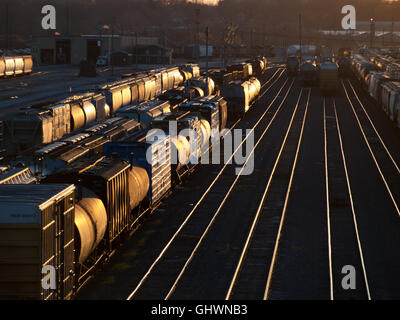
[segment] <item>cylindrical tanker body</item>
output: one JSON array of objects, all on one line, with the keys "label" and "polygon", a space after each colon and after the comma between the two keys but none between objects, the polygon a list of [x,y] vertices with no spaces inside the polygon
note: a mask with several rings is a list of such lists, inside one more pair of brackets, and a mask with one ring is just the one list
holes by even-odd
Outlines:
[{"label": "cylindrical tanker body", "polygon": [[[151,126],[154,129],[160,129],[172,136],[179,134],[183,135],[187,137],[189,142],[191,151],[190,160],[190,164],[197,164],[201,156],[202,135],[200,119],[199,118],[199,114],[188,111],[180,111],[168,115],[164,115],[158,117],[152,121]],[[174,125],[178,132],[170,132],[170,129],[174,130]]]},{"label": "cylindrical tanker body", "polygon": [[24,74],[30,74],[33,70],[33,59],[31,55],[27,55],[22,57],[24,61]]},{"label": "cylindrical tanker body", "polygon": [[4,58],[0,58],[0,77],[4,77],[5,75],[5,73],[6,67]]},{"label": "cylindrical tanker body", "polygon": [[134,166],[130,169],[128,178],[129,182],[130,207],[131,211],[138,207],[141,202],[145,199],[149,191],[150,183],[149,177],[147,171],[143,168]]},{"label": "cylindrical tanker body", "polygon": [[13,57],[5,57],[5,76],[13,76],[15,73],[15,61]]},{"label": "cylindrical tanker body", "polygon": [[79,254],[79,263],[83,263],[96,248],[104,237],[107,227],[107,214],[106,209],[101,199],[96,195],[87,189],[83,187],[81,191],[83,198],[76,204],[75,215],[75,219],[76,249]]},{"label": "cylindrical tanker body", "polygon": [[82,108],[84,112],[85,116],[85,125],[87,125],[95,121],[96,121],[96,109],[94,105],[93,105],[91,101],[84,101],[86,102],[82,102]]},{"label": "cylindrical tanker body", "polygon": [[257,78],[253,77],[247,82],[249,82],[250,92],[250,102],[254,101],[256,97],[260,94],[261,88],[261,84],[259,80]]},{"label": "cylindrical tanker body", "polygon": [[228,72],[232,72],[236,71],[240,72],[241,78],[243,80],[247,80],[251,78],[253,74],[253,67],[251,63],[249,62],[245,63],[244,61],[243,63],[227,66],[226,68]]},{"label": "cylindrical tanker body", "polygon": [[22,75],[24,72],[24,59],[21,57],[15,57],[14,59],[15,67],[14,71],[14,75]]},{"label": "cylindrical tanker body", "polygon": [[227,99],[229,113],[242,115],[246,113],[249,109],[251,107],[251,103],[255,100],[259,93],[261,89],[261,85],[257,78],[252,78],[248,81],[243,82],[237,81],[233,82],[225,86],[222,95]]},{"label": "cylindrical tanker body", "polygon": [[[204,92],[204,95],[207,96],[212,95],[215,89],[215,85],[214,81],[211,77],[205,78],[207,77],[201,77],[197,78],[193,78],[188,81],[185,82],[185,86],[190,87],[197,87],[201,88]],[[207,80],[208,78],[208,82]]]},{"label": "cylindrical tanker body", "polygon": [[79,103],[73,103],[75,104],[71,104],[71,131],[75,131],[85,126],[85,113],[83,109],[81,107]]},{"label": "cylindrical tanker body", "polygon": [[182,76],[184,82],[192,78],[192,74],[189,72],[184,70],[180,70],[180,72]]},{"label": "cylindrical tanker body", "polygon": [[27,55],[23,56],[6,56],[0,58],[0,77],[10,76],[14,76],[30,74],[33,68],[33,59],[31,55]]},{"label": "cylindrical tanker body", "polygon": [[200,119],[201,138],[201,148],[204,152],[209,146],[209,143],[211,135],[211,127],[209,122],[205,119]]},{"label": "cylindrical tanker body", "polygon": [[189,73],[191,74],[190,78],[195,78],[200,76],[200,67],[196,64],[187,64],[180,66],[180,69]]},{"label": "cylindrical tanker body", "polygon": [[266,67],[263,59],[259,57],[252,60],[247,61],[250,63],[251,63],[254,75],[258,76],[262,76]]},{"label": "cylindrical tanker body", "polygon": [[171,173],[173,181],[179,181],[181,173],[184,173],[184,168],[189,164],[191,148],[190,144],[187,138],[181,135],[176,135],[178,136],[171,137]]},{"label": "cylindrical tanker body", "polygon": [[101,92],[102,91],[106,97],[107,104],[111,109],[112,114],[122,107],[128,105],[132,102],[131,84],[127,83],[118,83],[116,84],[107,85],[101,88]]}]

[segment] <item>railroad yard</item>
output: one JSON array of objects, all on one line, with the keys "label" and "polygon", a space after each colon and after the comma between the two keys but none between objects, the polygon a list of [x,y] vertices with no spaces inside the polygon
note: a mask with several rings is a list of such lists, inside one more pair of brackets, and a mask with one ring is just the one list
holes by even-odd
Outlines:
[{"label": "railroad yard", "polygon": [[[357,65],[375,66],[361,55],[347,58],[347,70],[337,81],[337,93],[326,96],[316,84],[304,85],[304,79],[284,65],[270,62],[259,77],[260,89],[250,109],[239,117],[230,113],[225,127],[231,130],[242,129],[242,143],[234,146],[231,159],[246,146],[247,157],[243,167],[226,160],[224,152],[220,154],[220,164],[198,164],[189,168],[180,179],[179,167],[171,167],[171,187],[162,187],[164,195],[155,196],[154,163],[149,174],[133,165],[147,167],[141,162],[134,162],[139,154],[135,131],[115,142],[111,131],[99,131],[112,147],[121,148],[121,142],[136,141],[136,146],[129,157],[119,153],[125,168],[132,162],[131,174],[138,180],[136,189],[129,188],[132,214],[122,212],[122,203],[113,209],[104,196],[96,191],[94,197],[79,188],[76,192],[75,229],[75,277],[68,292],[61,291],[65,298],[92,300],[124,299],[133,300],[262,300],[309,300],[400,299],[400,259],[392,253],[400,249],[399,191],[400,185],[400,140],[397,126],[378,105],[358,77],[363,67]],[[118,77],[127,72],[126,68],[117,69],[112,77],[105,68],[106,76],[99,76],[94,84],[91,78],[77,78],[67,67],[64,73],[44,70],[26,77],[4,80],[0,84],[1,95],[15,95],[16,99],[3,100],[2,111],[6,118],[17,105],[56,99],[71,92],[62,92],[62,87],[73,85],[77,91],[87,90],[107,79],[125,88],[127,81],[118,82]],[[31,159],[33,164],[25,161],[35,177],[24,182],[15,182],[22,173],[11,173],[12,184],[40,183],[74,183],[95,191],[95,184],[87,184],[83,172],[103,176],[100,165],[119,170],[118,160],[106,161],[101,154],[115,156],[118,149],[107,149],[107,142],[96,155],[76,156],[60,167],[57,152],[53,157],[40,152],[43,158],[30,158],[30,151],[23,151],[23,158],[6,156],[5,160],[15,164]],[[114,87],[103,87],[113,93],[107,100],[113,113],[128,116],[134,109],[116,105]],[[98,242],[85,238],[90,226],[83,224],[84,211],[95,221]],[[355,270],[354,288],[347,290],[342,283],[349,266]],[[82,148],[88,136],[71,136],[70,141]],[[255,166],[249,174],[241,174],[252,158]],[[145,180],[153,186],[146,197],[147,189],[140,191]],[[110,220],[114,227],[104,226],[101,234],[101,219]],[[180,70],[192,70],[195,77],[195,65],[186,65]],[[227,98],[229,108],[240,107]],[[72,125],[77,126],[77,118],[71,113]],[[223,140],[220,148],[224,149],[231,142]],[[174,113],[184,110],[186,99]],[[117,222],[117,215],[130,222]],[[29,81],[27,88],[15,86]],[[147,118],[137,118],[143,126]],[[253,132],[254,143],[247,142]],[[248,64],[237,62],[241,69]],[[169,101],[177,101],[176,93]],[[150,111],[162,107],[155,104]],[[125,120],[116,127],[128,124]],[[178,74],[177,69],[166,69]],[[61,79],[70,76],[70,82]],[[224,113],[220,102],[220,114]]]},{"label": "railroad yard", "polygon": [[[225,315],[236,315],[240,300],[246,316],[249,300],[400,300],[400,86],[400,32],[396,41],[394,13],[392,19],[391,42],[385,43],[385,32],[376,34],[375,24],[384,27],[372,18],[361,24],[360,34],[305,28],[303,13],[290,25],[252,29],[225,21],[216,29],[200,31],[200,7],[206,13],[230,12],[226,1],[207,2],[163,1],[150,5],[171,14],[158,16],[161,22],[141,27],[121,24],[130,16],[96,27],[87,19],[76,34],[70,31],[70,2],[65,7],[65,33],[40,30],[35,36],[25,29],[22,36],[10,35],[7,3],[4,44],[0,51],[0,300],[97,300],[161,301],[154,315],[174,315],[179,308],[164,301],[224,301],[198,313],[199,304],[194,309],[197,316],[212,315],[215,307],[225,308]],[[176,19],[174,9],[194,13],[193,30],[186,29],[185,19]],[[353,6],[345,6],[349,10],[348,23],[352,20]],[[278,9],[271,1],[259,6]],[[375,45],[377,35],[382,36],[382,45]],[[163,313],[161,302],[172,308]],[[99,3],[99,13],[109,8]],[[148,2],[136,0],[148,9]],[[82,8],[77,1],[72,8]],[[95,1],[86,7],[95,8]]]},{"label": "railroad yard", "polygon": [[[253,175],[237,177],[232,166],[214,165],[203,166],[192,175],[189,181],[178,188],[112,258],[109,264],[78,294],[77,299],[176,299],[180,300],[223,299],[398,299],[400,295],[400,260],[395,253],[400,247],[398,199],[400,180],[398,168],[400,145],[397,131],[393,125],[375,105],[352,77],[341,79],[338,96],[323,98],[317,88],[304,88],[294,79],[288,78],[284,68],[276,67],[269,71],[271,77],[264,87],[263,96],[236,127],[241,128],[255,128],[255,171]],[[347,265],[355,266],[357,278],[356,290],[345,291],[341,286],[342,268]]]}]

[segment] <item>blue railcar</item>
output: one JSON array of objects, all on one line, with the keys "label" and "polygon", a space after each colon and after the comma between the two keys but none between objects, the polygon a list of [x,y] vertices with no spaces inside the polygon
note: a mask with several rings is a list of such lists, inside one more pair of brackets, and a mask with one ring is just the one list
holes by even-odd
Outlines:
[{"label": "blue railcar", "polygon": [[121,140],[116,142],[110,142],[104,146],[104,155],[110,157],[116,157],[130,162],[133,166],[137,166],[146,169],[149,176],[150,186],[148,194],[151,204],[155,204],[169,192],[171,188],[171,171],[170,148],[170,135],[156,135],[154,130],[143,130]]}]

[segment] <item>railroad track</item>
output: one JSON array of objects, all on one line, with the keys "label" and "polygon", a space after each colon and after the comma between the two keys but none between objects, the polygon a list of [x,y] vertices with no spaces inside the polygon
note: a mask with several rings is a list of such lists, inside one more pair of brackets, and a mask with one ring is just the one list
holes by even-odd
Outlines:
[{"label": "railroad track", "polygon": [[[253,105],[257,103],[262,97],[264,97],[267,92],[275,85],[277,81],[281,78],[285,71],[285,69],[281,68],[277,68],[277,69],[267,81],[262,85],[261,89],[261,93],[260,95],[253,104]],[[143,212],[133,221],[132,226],[134,226],[138,225],[145,215],[151,213],[149,209]],[[198,166],[201,165],[201,161],[198,162],[189,169],[189,174],[193,173]],[[229,130],[232,131],[242,120],[242,118],[239,118],[236,122],[231,125]],[[205,155],[209,155],[209,153],[213,146],[209,146],[208,149],[202,152],[202,157]],[[157,209],[160,204],[158,204],[158,206],[154,207],[152,211],[156,210]],[[222,142],[227,133],[221,137]]]},{"label": "railroad track", "polygon": [[[329,277],[330,290],[329,295],[331,300],[338,299],[342,300],[357,299],[371,299],[371,295],[365,263],[363,250],[363,246],[361,242],[357,218],[358,211],[355,208],[351,184],[343,144],[343,138],[337,112],[336,102],[334,98],[328,100],[328,104],[324,97],[323,101],[324,123],[325,175],[326,191],[326,215],[328,239]],[[345,267],[350,265],[356,276],[354,283],[342,284],[344,274],[350,271]],[[351,285],[351,291],[347,285]]]},{"label": "railroad track", "polygon": [[[358,299],[369,300],[373,298],[371,288],[376,296],[388,296],[387,290],[395,286],[398,281],[395,276],[395,267],[390,264],[399,265],[394,261],[393,253],[398,245],[395,237],[379,237],[379,241],[371,241],[371,235],[378,236],[383,224],[390,226],[388,222],[396,219],[388,217],[392,210],[380,217],[377,211],[366,212],[365,197],[361,197],[359,176],[354,173],[354,152],[368,156],[373,160],[365,159],[367,168],[377,169],[377,179],[377,186],[370,188],[381,193],[387,192],[387,200],[381,196],[376,196],[386,209],[390,201],[396,213],[398,209],[395,200],[399,194],[396,188],[400,183],[396,163],[392,154],[379,133],[353,86],[348,81],[348,87],[342,83],[343,98],[339,109],[336,103],[336,98],[324,99],[321,104],[323,106],[324,166],[325,182],[326,238],[322,232],[315,232],[314,242],[326,241],[326,251],[323,245],[313,246],[307,237],[289,236],[290,240],[286,239],[284,252],[279,255],[286,264],[277,274],[273,275],[269,291],[264,298],[285,299],[297,296],[304,290],[311,296],[316,294],[298,287],[293,281],[295,277],[290,274],[291,283],[283,278],[294,264],[315,268],[314,264],[318,264],[324,271],[318,271],[318,285],[312,285],[320,297],[326,297],[332,300],[351,300]],[[313,247],[314,252],[313,263],[307,263],[304,258],[297,257],[298,253],[294,247],[303,250],[304,242],[298,242],[298,238],[307,241],[309,251]],[[354,146],[350,147],[354,141],[362,139],[366,147],[361,146],[359,151]],[[295,232],[294,228],[302,225],[293,218],[290,232]],[[345,278],[351,269],[355,271],[355,278]],[[360,133],[360,138],[350,139],[349,132],[353,135]],[[391,235],[395,227],[384,229]],[[355,287],[347,288],[351,281],[355,280]],[[296,233],[307,232],[308,229],[296,230]],[[389,295],[397,296],[395,289]],[[295,272],[296,275],[301,275],[305,272]],[[302,278],[301,285],[307,284]],[[338,108],[343,115],[338,116]],[[320,217],[315,217],[318,221],[322,222]],[[308,228],[314,225],[309,222]],[[386,260],[386,266],[381,264]],[[369,171],[362,174],[371,174]],[[318,210],[314,214],[319,215]],[[381,284],[384,278],[385,284]],[[390,278],[394,283],[390,284]],[[310,276],[311,272],[305,273]]]},{"label": "railroad track", "polygon": [[290,195],[304,128],[310,101],[311,88],[307,90],[306,103],[302,102],[303,88],[299,96],[283,141],[267,183],[245,243],[243,248],[225,299],[267,299],[268,297],[275,266],[277,262],[277,255],[283,227],[285,223],[286,210]]},{"label": "railroad track", "polygon": [[[349,80],[347,80],[347,88],[342,79],[341,83],[350,106],[362,135],[371,156],[388,193],[392,201],[398,215],[400,216],[400,206],[398,198],[400,194],[400,171],[399,166],[392,155],[367,112],[357,93]],[[350,96],[352,91],[354,96]]]},{"label": "railroad track", "polygon": [[[285,73],[285,68],[278,68],[272,71],[269,75],[265,75],[263,80],[263,84],[261,88],[260,95],[253,104],[257,102],[260,98],[260,97],[264,97],[267,92],[272,88],[273,88],[278,81],[282,80],[282,78]],[[163,209],[158,207],[162,206],[162,203],[158,203],[157,206],[151,209],[143,211],[135,220],[132,224],[131,227],[132,230],[129,236],[130,237],[138,230],[139,226],[144,220],[144,218],[159,210],[163,212]],[[198,167],[201,163],[201,161],[189,169],[189,174],[185,174],[185,177],[189,176],[190,174],[195,172],[196,167]],[[230,130],[233,130],[244,118],[239,118],[236,122],[230,125]],[[209,146],[208,151],[203,152],[205,153],[209,152],[212,147],[213,146]],[[78,291],[80,291],[85,285],[81,285]],[[178,185],[177,184],[176,188],[183,188]],[[224,136],[223,136],[221,140],[222,141],[224,140]],[[268,76],[268,80],[264,78]],[[113,254],[115,253],[115,249],[112,253]],[[85,282],[88,282],[88,278]]]},{"label": "railroad track", "polygon": [[[231,173],[224,173],[233,157],[240,149],[249,136],[249,133],[236,150],[231,157],[219,171],[215,178],[196,204],[194,206],[176,232],[165,246],[136,286],[127,299],[147,298],[169,298],[172,294],[175,288],[213,224],[220,211],[236,184],[240,176],[236,176]],[[252,126],[251,133],[259,129],[265,129],[261,132],[261,136],[257,141],[252,151],[253,152],[268,131],[270,127],[283,105],[290,92],[294,82],[289,83],[287,78],[271,102],[256,123]],[[209,221],[208,225],[204,225],[203,232],[198,232],[198,217]],[[281,102],[277,107],[275,104],[286,86],[287,88]],[[216,204],[215,212],[203,204]],[[197,230],[193,230],[193,226],[197,226]],[[162,283],[163,288],[159,288]],[[155,285],[158,289],[153,289]],[[176,259],[177,255],[181,258]],[[165,289],[165,293],[161,291]]]},{"label": "railroad track", "polygon": [[[269,91],[267,108],[257,105],[261,117],[253,120],[246,116],[242,122],[248,122],[256,138],[252,153],[261,149],[265,156],[257,155],[256,171],[261,168],[259,176],[235,176],[233,166],[222,165],[209,170],[212,176],[205,192],[198,195],[190,210],[180,212],[181,217],[171,232],[151,255],[147,255],[140,273],[133,272],[127,277],[129,284],[119,292],[128,295],[128,299],[290,299],[329,299],[334,300],[373,299],[398,297],[400,281],[397,271],[400,266],[392,252],[400,251],[400,237],[398,233],[398,188],[400,181],[395,145],[385,140],[384,129],[368,111],[370,105],[366,105],[350,81],[344,80],[341,84],[341,95],[334,98],[321,99],[314,89],[300,89],[283,76],[284,72],[278,69],[264,87],[263,96]],[[346,291],[343,284],[345,266],[355,267],[356,275],[356,288]],[[369,193],[366,180],[375,184],[371,188],[371,199],[376,195],[376,204],[370,209]],[[238,191],[242,186],[254,190]],[[232,130],[241,122],[239,121],[232,125]],[[232,240],[232,234],[237,234],[237,239]],[[229,242],[230,247],[220,247]],[[242,208],[248,204],[248,211]]]},{"label": "railroad track", "polygon": [[[277,68],[277,69],[273,74],[261,87],[260,94],[257,98],[252,104],[253,108],[269,91],[277,82],[282,76],[284,74],[285,70],[284,68]],[[243,117],[240,117],[236,122],[231,125],[230,126],[229,131],[232,131],[243,119]],[[210,151],[213,147],[214,146],[209,146],[206,151],[202,151],[202,155],[201,157],[202,159],[204,155],[208,156]],[[192,171],[196,168],[201,164],[201,159],[199,162],[194,165],[193,166],[190,170]],[[227,131],[221,138],[220,142],[223,141],[227,134]]]}]

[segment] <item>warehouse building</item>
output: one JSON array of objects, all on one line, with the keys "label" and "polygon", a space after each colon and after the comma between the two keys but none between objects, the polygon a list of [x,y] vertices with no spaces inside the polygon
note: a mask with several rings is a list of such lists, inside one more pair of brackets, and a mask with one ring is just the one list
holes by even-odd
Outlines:
[{"label": "warehouse building", "polygon": [[162,64],[167,65],[172,64],[172,54],[173,50],[169,48],[157,44],[145,45],[139,45],[133,48],[132,53],[133,51],[133,58],[134,63],[137,59],[137,63],[142,64],[155,64],[153,65]]},{"label": "warehouse building", "polygon": [[83,35],[81,36],[71,36],[69,37],[61,36],[41,37],[34,40],[32,44],[32,53],[35,59],[40,65],[61,64],[69,64],[78,65],[83,59],[96,61],[98,56],[108,56],[110,52],[125,51],[131,53],[136,46],[145,47],[158,46],[159,39],[156,37],[138,37],[134,36],[108,35]]}]

